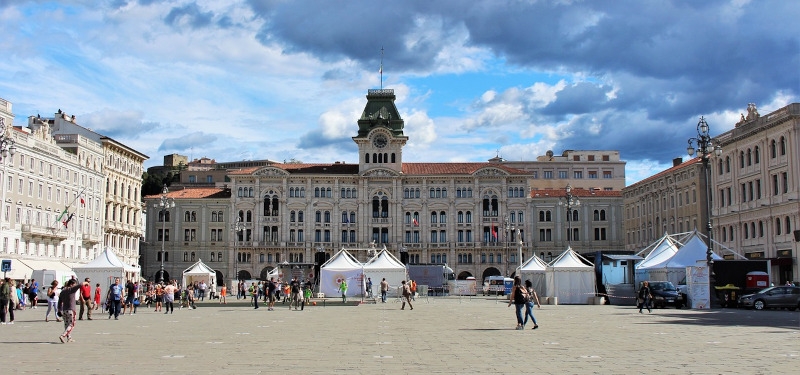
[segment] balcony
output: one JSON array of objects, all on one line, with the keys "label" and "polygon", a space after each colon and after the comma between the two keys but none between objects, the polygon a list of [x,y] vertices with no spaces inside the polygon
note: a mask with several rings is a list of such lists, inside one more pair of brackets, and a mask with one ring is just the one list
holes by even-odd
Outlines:
[{"label": "balcony", "polygon": [[371,221],[372,224],[388,224],[390,223],[390,219],[388,218],[372,218]]},{"label": "balcony", "polygon": [[87,233],[82,234],[82,240],[85,244],[92,245],[97,244],[101,242],[101,236]]},{"label": "balcony", "polygon": [[34,225],[24,224],[21,229],[22,237],[26,239],[40,238],[54,240],[64,240],[68,238],[68,234],[67,231],[60,227],[53,228]]}]

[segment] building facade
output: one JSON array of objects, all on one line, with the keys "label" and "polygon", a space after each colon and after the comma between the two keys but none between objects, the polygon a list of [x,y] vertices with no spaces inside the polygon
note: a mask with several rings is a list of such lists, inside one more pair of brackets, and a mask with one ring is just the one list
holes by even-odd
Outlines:
[{"label": "building facade", "polygon": [[754,104],[748,105],[748,114],[732,129],[714,138],[723,150],[722,156],[712,163],[712,178],[713,184],[712,215],[714,219],[714,239],[750,259],[771,259],[773,282],[798,281],[797,253],[800,236],[798,225],[800,218],[800,127],[800,103],[794,103],[763,116],[759,115]]},{"label": "building facade", "polygon": [[[532,162],[510,162],[497,158],[481,163],[403,163],[404,146],[409,138],[403,133],[404,121],[395,106],[394,90],[370,90],[353,140],[358,146],[358,164],[336,162],[324,164],[284,163],[237,167],[231,162],[224,183],[217,183],[216,190],[185,185],[166,194],[176,202],[171,222],[158,221],[165,214],[156,208],[161,195],[144,197],[148,208],[145,274],[150,275],[160,267],[159,262],[151,263],[148,259],[159,259],[162,243],[174,263],[165,264],[166,271],[174,275],[201,258],[218,272],[218,280],[261,278],[279,264],[321,264],[340,248],[359,249],[384,245],[405,263],[448,263],[460,279],[471,276],[481,279],[490,275],[512,275],[520,262],[534,254],[554,258],[571,245],[577,252],[623,251],[621,187],[624,183],[624,164],[617,151],[567,151],[559,158],[550,153]],[[569,221],[563,204],[567,183],[577,187],[571,191],[582,203],[572,207]],[[363,262],[368,254],[355,251]]]}]

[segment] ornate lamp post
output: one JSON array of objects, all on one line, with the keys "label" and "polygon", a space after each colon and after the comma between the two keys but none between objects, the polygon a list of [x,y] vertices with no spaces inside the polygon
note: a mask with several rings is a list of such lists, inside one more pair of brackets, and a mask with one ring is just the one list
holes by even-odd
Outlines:
[{"label": "ornate lamp post", "polygon": [[565,189],[565,196],[559,200],[559,205],[566,207],[568,227],[568,231],[567,235],[568,245],[571,249],[571,240],[573,237],[572,227],[571,224],[573,220],[572,209],[580,205],[580,200],[571,193],[571,185],[568,184]]},{"label": "ornate lamp post", "polygon": [[[6,163],[9,155],[13,157],[16,152],[15,141],[6,135],[6,129],[5,118],[0,118],[0,163],[2,163],[3,175],[2,173],[3,179],[6,179]],[[4,222],[5,209],[6,201],[5,203],[6,189],[4,187],[0,187],[2,191],[2,203],[0,203],[0,220]],[[0,183],[5,183],[5,181],[0,181]]]},{"label": "ornate lamp post", "polygon": [[702,163],[706,197],[706,202],[707,230],[708,245],[706,255],[707,264],[709,275],[709,309],[711,306],[711,301],[715,298],[712,266],[713,268],[713,241],[711,211],[710,168],[710,157],[713,155],[719,157],[722,153],[722,148],[718,145],[713,145],[712,139],[709,134],[709,126],[702,116],[697,125],[697,137],[688,139],[687,153],[691,158],[697,150],[697,156],[701,158]]},{"label": "ornate lamp post", "polygon": [[504,229],[505,233],[504,246],[504,251],[506,259],[505,264],[505,276],[510,278],[509,267],[510,262],[509,259],[509,237],[510,233],[514,231],[515,229],[514,225],[510,223],[508,216],[505,216],[504,221]]},{"label": "ornate lamp post", "polygon": [[231,225],[231,228],[234,232],[234,248],[233,246],[234,254],[234,274],[237,281],[239,279],[238,260],[239,255],[238,254],[238,239],[239,233],[243,232],[245,226],[241,219],[237,216],[236,222]]},{"label": "ornate lamp post", "polygon": [[168,217],[168,210],[175,207],[175,202],[173,198],[168,198],[168,193],[169,191],[166,185],[163,186],[161,199],[156,203],[155,208],[159,209],[159,217],[162,222],[162,231],[161,235],[162,243],[160,255],[161,262],[160,269],[156,282],[164,282],[164,275],[165,271],[164,267],[165,253],[165,243],[167,239],[166,224]]}]

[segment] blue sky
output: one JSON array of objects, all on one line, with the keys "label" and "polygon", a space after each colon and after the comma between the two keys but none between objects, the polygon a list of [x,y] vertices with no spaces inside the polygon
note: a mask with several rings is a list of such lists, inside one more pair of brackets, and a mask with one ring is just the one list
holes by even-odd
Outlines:
[{"label": "blue sky", "polygon": [[124,143],[150,156],[145,166],[160,165],[165,154],[174,153],[230,161],[246,159],[299,160],[306,162],[357,162],[357,149],[352,141],[368,89],[380,87],[379,69],[383,47],[384,87],[394,89],[409,139],[403,161],[435,162],[486,161],[498,154],[509,160],[530,160],[551,150],[558,154],[567,149],[620,150],[629,184],[670,167],[672,158],[685,156],[686,140],[695,135],[698,116],[706,116],[714,135],[731,129],[749,103],[756,103],[762,115],[798,100],[800,89],[800,8],[792,1],[707,0],[511,1],[328,1],[239,0],[235,1],[88,0],[38,1],[0,0],[0,20],[5,31],[0,44],[0,96],[14,104],[15,125],[26,125],[28,115],[52,116],[59,109],[76,116],[78,123]]}]

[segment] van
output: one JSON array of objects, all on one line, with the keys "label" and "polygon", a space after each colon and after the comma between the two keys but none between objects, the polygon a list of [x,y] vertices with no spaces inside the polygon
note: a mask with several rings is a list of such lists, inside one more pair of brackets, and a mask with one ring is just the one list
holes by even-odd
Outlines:
[{"label": "van", "polygon": [[53,280],[57,280],[59,282],[56,293],[60,293],[61,289],[66,283],[66,282],[72,278],[77,279],[77,275],[72,271],[60,270],[34,270],[32,273],[31,278],[36,280],[38,284],[38,299],[41,301],[46,301],[47,297],[47,290]]},{"label": "van", "polygon": [[490,276],[485,279],[486,288],[484,288],[484,295],[491,294],[507,295],[510,291],[513,286],[513,279],[502,276]]}]

